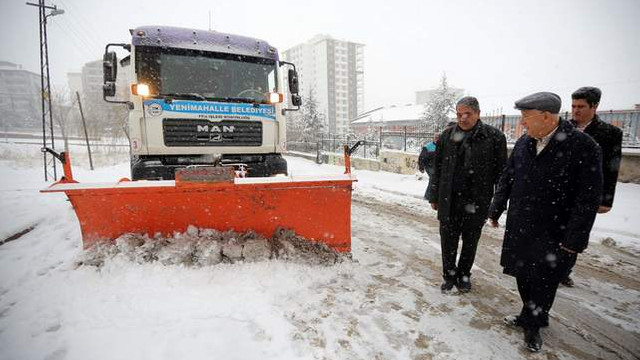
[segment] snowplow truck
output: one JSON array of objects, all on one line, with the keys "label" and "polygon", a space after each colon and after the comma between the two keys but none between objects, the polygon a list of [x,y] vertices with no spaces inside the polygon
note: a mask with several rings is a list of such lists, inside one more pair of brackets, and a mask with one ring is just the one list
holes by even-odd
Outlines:
[{"label": "snowplow truck", "polygon": [[[63,164],[64,178],[41,191],[47,193],[64,192],[72,205],[81,229],[84,249],[106,242],[111,244],[124,234],[143,234],[154,240],[158,234],[166,236],[193,228],[223,231],[254,232],[269,240],[281,229],[291,230],[305,239],[344,253],[351,251],[351,198],[353,182],[357,181],[350,168],[350,157],[360,142],[352,147],[344,144],[345,170],[343,174],[294,176],[287,173],[287,165],[281,154],[285,147],[285,112],[299,108],[298,81],[294,64],[279,61],[277,51],[264,41],[216,32],[153,26],[131,30],[132,44],[108,44],[104,56],[104,97],[106,101],[124,104],[129,107],[128,121],[132,155],[132,178],[104,183],[81,183],[73,178],[70,154],[43,147]],[[129,99],[116,99],[117,55],[109,49],[118,46],[131,52],[118,63],[130,72]],[[283,85],[281,69],[287,69],[291,108],[283,104]]]},{"label": "snowplow truck", "polygon": [[[105,49],[103,65],[104,78],[103,93],[106,102],[124,104],[129,107],[128,129],[131,151],[131,180],[174,180],[176,169],[197,165],[230,166],[250,177],[265,177],[281,174],[287,175],[287,164],[282,154],[286,146],[285,112],[299,109],[302,100],[298,94],[298,78],[295,65],[280,60],[276,49],[263,40],[211,31],[162,26],[145,26],[130,30],[131,44],[108,44]],[[118,73],[117,53],[111,49],[121,47],[130,53],[119,62],[130,84],[129,99],[116,98],[116,80]],[[291,107],[285,106],[283,76],[286,69]]]}]

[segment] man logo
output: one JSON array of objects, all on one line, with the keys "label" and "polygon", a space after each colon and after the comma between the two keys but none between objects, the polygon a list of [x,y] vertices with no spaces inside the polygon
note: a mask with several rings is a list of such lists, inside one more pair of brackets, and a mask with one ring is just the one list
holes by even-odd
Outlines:
[{"label": "man logo", "polygon": [[197,125],[197,133],[208,133],[209,137],[208,142],[223,142],[223,133],[234,133],[235,129],[235,126],[217,125]]},{"label": "man logo", "polygon": [[235,126],[230,126],[222,125],[224,126],[216,125],[197,125],[197,132],[199,133],[203,132],[218,133],[234,133],[235,129]]},{"label": "man logo", "polygon": [[159,116],[162,114],[163,110],[161,105],[157,103],[153,103],[147,106],[147,113],[151,116]]}]

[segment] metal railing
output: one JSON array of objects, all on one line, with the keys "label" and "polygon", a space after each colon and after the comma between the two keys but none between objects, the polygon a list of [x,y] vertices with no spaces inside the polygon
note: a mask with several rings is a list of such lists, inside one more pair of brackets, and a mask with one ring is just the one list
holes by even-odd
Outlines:
[{"label": "metal railing", "polygon": [[[378,127],[375,132],[366,136],[359,135],[345,136],[337,136],[333,134],[323,134],[319,133],[314,136],[305,135],[305,140],[302,140],[302,133],[288,133],[287,147],[289,151],[296,151],[315,154],[319,152],[328,152],[341,153],[343,144],[353,145],[357,140],[361,140],[366,137],[365,144],[352,156],[364,158],[377,158],[382,150],[396,150],[411,153],[419,153],[424,144],[434,139],[434,131],[416,131],[416,126],[404,126],[393,130],[386,130],[382,127]],[[623,111],[612,111],[598,112],[600,119],[622,129],[623,133],[623,148],[640,148],[640,111],[634,110],[627,110]],[[504,132],[508,143],[513,143],[526,131],[521,124],[519,115],[482,116],[483,122],[500,129]],[[570,113],[566,112],[560,115],[564,119],[570,119]]]},{"label": "metal railing", "polygon": [[[622,148],[640,148],[640,111],[632,110],[625,111],[606,111],[597,113],[601,120],[618,127],[623,131],[623,137]],[[483,117],[482,121],[498,128],[504,132],[508,142],[513,143],[524,133],[524,128],[520,123],[520,115],[499,115],[501,116]],[[571,114],[567,112],[562,114],[562,118],[566,120],[571,118]]]}]

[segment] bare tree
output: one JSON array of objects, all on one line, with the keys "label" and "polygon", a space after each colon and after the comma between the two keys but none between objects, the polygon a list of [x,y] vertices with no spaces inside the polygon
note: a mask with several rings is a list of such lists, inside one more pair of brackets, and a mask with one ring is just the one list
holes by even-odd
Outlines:
[{"label": "bare tree", "polygon": [[77,127],[76,117],[72,115],[73,104],[70,97],[70,91],[65,87],[60,88],[52,88],[51,96],[52,108],[52,115],[54,123],[58,127],[64,142],[65,151],[69,151],[69,137],[73,131]]},{"label": "bare tree", "polygon": [[121,104],[111,104],[104,102],[103,98],[98,98],[93,94],[87,94],[85,93],[82,100],[82,103],[85,114],[88,133],[91,138],[104,138],[119,139],[127,137],[123,130],[127,122],[128,116],[128,110],[126,106]]}]

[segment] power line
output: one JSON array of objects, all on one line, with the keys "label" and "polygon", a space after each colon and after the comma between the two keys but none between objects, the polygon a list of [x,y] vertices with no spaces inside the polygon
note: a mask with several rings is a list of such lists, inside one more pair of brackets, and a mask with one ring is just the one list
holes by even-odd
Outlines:
[{"label": "power line", "polygon": [[99,32],[95,31],[95,28],[90,25],[82,16],[75,16],[80,13],[76,10],[75,6],[70,6],[66,4],[63,0],[59,0],[65,7],[69,8],[68,14],[70,15],[70,19],[75,23],[74,27],[76,27],[80,29],[79,35],[81,35],[83,39],[92,44],[98,44],[107,43],[102,39],[97,41],[97,38],[101,37]]},{"label": "power line", "polygon": [[64,27],[67,32],[72,35],[79,41],[78,45],[82,44],[84,50],[87,50],[91,52],[99,48],[96,43],[88,40],[84,37],[74,28],[73,24],[61,21],[59,24],[60,27]]},{"label": "power line", "polygon": [[68,22],[64,22],[60,21],[59,26],[63,27],[85,46],[86,48],[93,49],[98,49],[99,51],[100,47],[96,42],[86,38],[82,36],[80,32],[78,32],[72,24]]},{"label": "power line", "polygon": [[76,45],[75,48],[82,52],[86,56],[90,58],[97,58],[97,56],[89,50],[90,45],[83,41],[79,38],[70,30],[65,26],[58,22],[54,22],[58,29],[59,29]]}]

